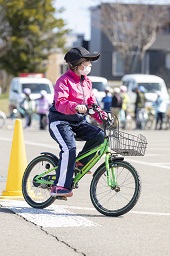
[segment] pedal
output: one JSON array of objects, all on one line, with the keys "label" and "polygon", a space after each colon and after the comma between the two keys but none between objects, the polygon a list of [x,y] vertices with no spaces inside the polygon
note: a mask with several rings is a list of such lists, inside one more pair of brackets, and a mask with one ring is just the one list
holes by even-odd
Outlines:
[{"label": "pedal", "polygon": [[56,199],[58,200],[62,200],[67,201],[67,197],[63,196],[57,196]]}]

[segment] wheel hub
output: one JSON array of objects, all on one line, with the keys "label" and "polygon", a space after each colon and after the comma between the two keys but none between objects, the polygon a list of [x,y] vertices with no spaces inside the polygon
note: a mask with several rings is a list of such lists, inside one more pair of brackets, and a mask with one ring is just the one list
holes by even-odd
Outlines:
[{"label": "wheel hub", "polygon": [[115,187],[115,192],[120,192],[120,187]]}]

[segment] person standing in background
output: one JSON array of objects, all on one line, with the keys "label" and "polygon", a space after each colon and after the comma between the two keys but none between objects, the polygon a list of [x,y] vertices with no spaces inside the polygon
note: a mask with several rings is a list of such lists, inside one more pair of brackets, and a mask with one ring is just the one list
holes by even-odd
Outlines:
[{"label": "person standing in background", "polygon": [[26,121],[25,127],[24,128],[30,127],[32,122],[32,114],[34,113],[35,109],[35,101],[31,99],[30,95],[31,93],[31,92],[30,88],[24,88],[23,92],[25,95],[24,99],[22,101],[19,106],[23,112],[23,116],[25,117]]},{"label": "person standing in background", "polygon": [[110,110],[112,103],[112,97],[110,92],[110,88],[108,87],[106,87],[105,92],[106,96],[105,94],[105,98],[104,96],[102,100],[103,106],[103,110],[106,111],[110,111]]},{"label": "person standing in background", "polygon": [[158,124],[160,123],[159,130],[162,130],[163,123],[167,109],[167,100],[163,98],[160,92],[157,92],[157,98],[153,105],[155,106],[156,112],[156,122],[155,127],[156,131],[158,128]]},{"label": "person standing in background", "polygon": [[118,116],[119,116],[119,112],[122,107],[122,98],[120,94],[120,88],[117,87],[115,88],[114,89],[112,98],[111,111]]},{"label": "person standing in background", "polygon": [[46,128],[47,122],[44,121],[47,120],[47,116],[49,109],[49,102],[47,98],[47,92],[45,90],[41,90],[40,93],[41,97],[36,100],[36,111],[40,118],[39,127],[42,131],[43,130]]},{"label": "person standing in background", "polygon": [[138,115],[139,111],[144,108],[145,108],[145,97],[144,92],[145,90],[143,86],[138,86],[140,87],[135,88],[134,92],[136,93],[135,109],[135,117],[136,125],[136,129],[141,129],[141,120],[139,120]]},{"label": "person standing in background", "polygon": [[127,87],[123,85],[122,86],[121,84],[120,89],[122,100],[122,107],[120,111],[121,112],[120,116],[122,116],[121,120],[122,120],[121,124],[123,129],[125,129],[126,125],[127,112],[129,101],[129,97],[127,93]]}]

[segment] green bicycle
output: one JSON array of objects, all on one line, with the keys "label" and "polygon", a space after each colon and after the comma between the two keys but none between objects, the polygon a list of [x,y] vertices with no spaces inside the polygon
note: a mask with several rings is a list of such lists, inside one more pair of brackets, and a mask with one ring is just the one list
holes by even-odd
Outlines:
[{"label": "green bicycle", "polygon": [[[72,188],[74,189],[78,188],[78,183],[89,170],[105,155],[105,161],[94,172],[90,186],[90,198],[95,208],[102,214],[109,216],[119,216],[125,214],[133,208],[139,199],[141,188],[141,181],[139,175],[135,169],[131,164],[124,160],[124,156],[144,156],[147,145],[147,141],[145,137],[141,135],[136,136],[123,132],[119,130],[119,123],[117,117],[116,118],[118,124],[115,128],[115,117],[108,113],[108,118],[107,122],[103,120],[103,124],[105,136],[104,142],[99,146],[77,157],[76,161],[80,161],[84,158],[95,153],[94,157],[81,169],[75,168]],[[25,201],[32,207],[41,209],[49,206],[57,199],[68,200],[64,197],[50,197],[50,191],[56,174],[58,159],[54,154],[47,152],[42,152],[41,155],[32,160],[28,165],[24,173],[22,183],[22,190]]]}]

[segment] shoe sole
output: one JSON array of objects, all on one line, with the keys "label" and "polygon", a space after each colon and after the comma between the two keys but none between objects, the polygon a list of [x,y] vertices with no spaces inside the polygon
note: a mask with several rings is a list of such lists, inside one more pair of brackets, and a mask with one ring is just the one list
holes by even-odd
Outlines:
[{"label": "shoe sole", "polygon": [[56,199],[58,200],[62,200],[67,201],[67,197],[62,196],[61,198],[61,196],[57,196]]},{"label": "shoe sole", "polygon": [[51,193],[49,194],[53,197],[72,197],[73,196],[73,192],[69,192],[71,193],[64,193],[60,194],[56,193]]}]

